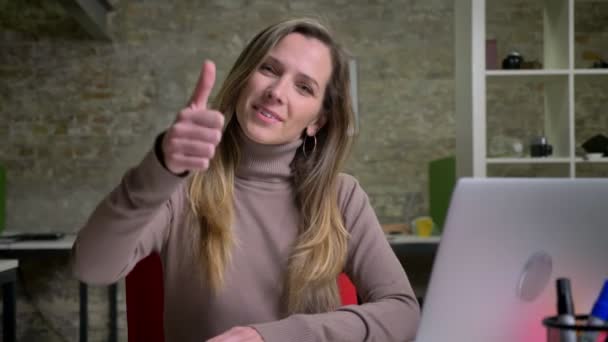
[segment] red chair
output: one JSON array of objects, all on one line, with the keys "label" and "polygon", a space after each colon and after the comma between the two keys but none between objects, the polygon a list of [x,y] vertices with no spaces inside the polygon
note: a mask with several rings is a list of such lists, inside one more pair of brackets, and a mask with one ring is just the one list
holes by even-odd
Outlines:
[{"label": "red chair", "polygon": [[343,305],[349,305],[358,304],[358,299],[356,289],[354,285],[349,278],[345,273],[341,273],[338,278],[338,283],[342,304]]},{"label": "red chair", "polygon": [[[128,328],[128,342],[164,342],[163,315],[163,289],[162,266],[160,257],[156,252],[140,261],[127,276],[125,281],[126,289],[127,322]],[[346,274],[343,273],[338,276],[338,282],[342,303],[343,305],[358,304],[358,301],[355,287]]]}]

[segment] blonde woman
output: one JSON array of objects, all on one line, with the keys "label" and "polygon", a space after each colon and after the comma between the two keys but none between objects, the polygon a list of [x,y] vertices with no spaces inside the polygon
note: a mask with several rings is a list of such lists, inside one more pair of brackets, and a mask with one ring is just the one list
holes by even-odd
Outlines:
[{"label": "blonde woman", "polygon": [[[172,125],[157,138],[154,148],[140,164],[127,172],[118,187],[101,202],[79,234],[73,250],[75,273],[79,279],[92,284],[109,284],[124,278],[139,260],[154,252],[160,253],[163,265],[165,299],[164,325],[167,341],[383,341],[381,342],[413,340],[419,320],[419,307],[406,275],[387,242],[366,195],[353,177],[340,173],[351,144],[349,129],[353,124],[346,54],[325,27],[312,19],[295,19],[272,25],[256,35],[240,55],[211,105],[207,103],[216,78],[214,63],[205,62],[196,88],[188,106],[180,111]],[[344,271],[354,282],[363,304],[341,307],[336,278]]]}]

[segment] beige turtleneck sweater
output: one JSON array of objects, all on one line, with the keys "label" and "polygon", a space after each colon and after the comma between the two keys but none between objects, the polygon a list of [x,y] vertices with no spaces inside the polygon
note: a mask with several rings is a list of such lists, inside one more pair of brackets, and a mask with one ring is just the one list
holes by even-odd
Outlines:
[{"label": "beige turtleneck sweater", "polygon": [[413,339],[419,322],[419,307],[405,273],[387,241],[365,193],[353,177],[341,173],[339,180],[339,203],[350,237],[345,271],[354,283],[363,304],[340,307],[335,312],[282,316],[280,301],[288,257],[296,236],[298,212],[294,202],[290,164],[301,141],[275,146],[261,145],[245,138],[241,162],[236,173],[234,198],[235,216],[233,229],[239,243],[233,252],[233,258],[225,273],[225,286],[220,293],[214,294],[194,275],[200,268],[188,248],[191,237],[185,227],[185,213],[188,208],[184,178],[173,175],[162,166],[154,152],[150,152],[140,164],[127,172],[119,185],[100,203],[78,235],[73,251],[75,275],[82,281],[93,284],[108,284],[116,282],[126,276],[137,262],[154,251],[159,252],[163,263],[164,283],[164,327],[167,341],[204,341],[236,326],[253,326],[266,342],[359,341],[407,341]]}]

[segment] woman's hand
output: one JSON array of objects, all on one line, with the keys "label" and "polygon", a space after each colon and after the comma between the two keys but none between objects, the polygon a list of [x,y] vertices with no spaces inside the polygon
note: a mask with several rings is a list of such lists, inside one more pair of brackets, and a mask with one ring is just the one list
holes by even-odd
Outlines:
[{"label": "woman's hand", "polygon": [[208,109],[207,102],[215,81],[215,65],[210,61],[205,61],[194,92],[187,108],[181,110],[173,124],[169,127],[162,140],[162,148],[164,163],[168,170],[175,174],[180,174],[186,171],[199,170],[205,171],[209,166],[210,160],[214,157],[215,150],[221,139],[224,117],[220,112]]},{"label": "woman's hand", "polygon": [[249,327],[235,327],[207,341],[208,342],[262,342],[264,341],[257,331],[253,328]]}]

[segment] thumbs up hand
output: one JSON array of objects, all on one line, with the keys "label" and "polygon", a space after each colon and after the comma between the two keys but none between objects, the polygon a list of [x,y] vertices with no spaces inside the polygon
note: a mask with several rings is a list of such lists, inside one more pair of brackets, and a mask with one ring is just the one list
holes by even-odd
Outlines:
[{"label": "thumbs up hand", "polygon": [[208,169],[211,160],[215,154],[215,150],[221,139],[224,117],[221,113],[215,110],[208,109],[208,99],[215,81],[215,64],[210,61],[205,61],[202,68],[195,90],[189,102],[188,107],[181,110],[173,124],[169,127],[162,140],[162,148],[164,163],[168,170],[175,174],[180,174],[186,171],[203,171]]}]

